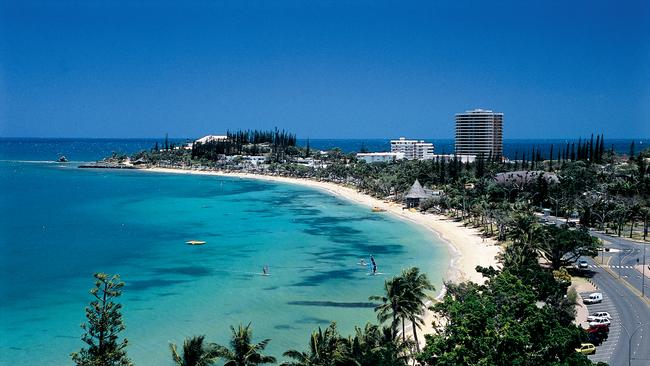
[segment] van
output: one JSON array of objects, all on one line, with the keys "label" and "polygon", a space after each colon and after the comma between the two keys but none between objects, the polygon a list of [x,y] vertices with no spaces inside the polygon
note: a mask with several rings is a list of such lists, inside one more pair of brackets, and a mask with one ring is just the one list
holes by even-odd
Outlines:
[{"label": "van", "polygon": [[583,299],[583,303],[588,304],[593,304],[602,302],[603,298],[603,297],[602,293],[591,293],[588,297]]}]

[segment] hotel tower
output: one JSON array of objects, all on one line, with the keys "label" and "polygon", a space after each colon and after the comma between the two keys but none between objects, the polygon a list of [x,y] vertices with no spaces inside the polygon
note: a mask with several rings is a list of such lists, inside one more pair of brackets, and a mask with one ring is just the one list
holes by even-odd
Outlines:
[{"label": "hotel tower", "polygon": [[456,155],[478,155],[482,154],[486,158],[491,155],[495,159],[501,159],[503,155],[503,113],[496,113],[489,110],[476,109],[462,113],[455,114],[456,125],[455,130],[455,151]]}]

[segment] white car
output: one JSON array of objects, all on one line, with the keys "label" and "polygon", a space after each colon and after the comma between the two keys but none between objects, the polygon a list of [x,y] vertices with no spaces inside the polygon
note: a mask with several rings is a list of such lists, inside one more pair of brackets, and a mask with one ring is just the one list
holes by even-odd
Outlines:
[{"label": "white car", "polygon": [[591,293],[588,297],[583,299],[583,302],[586,304],[593,304],[602,302],[603,298],[603,297],[602,293]]},{"label": "white car", "polygon": [[595,318],[595,319],[589,322],[589,327],[601,324],[604,324],[609,326],[611,323],[610,319],[604,318]]},{"label": "white car", "polygon": [[605,318],[611,320],[611,315],[607,312],[595,312],[593,313],[587,317],[587,321],[590,322],[595,320],[596,319],[601,318]]}]

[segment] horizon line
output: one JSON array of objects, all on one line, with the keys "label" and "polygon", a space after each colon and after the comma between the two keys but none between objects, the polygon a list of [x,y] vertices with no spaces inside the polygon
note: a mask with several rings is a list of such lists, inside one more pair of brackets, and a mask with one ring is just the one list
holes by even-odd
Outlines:
[{"label": "horizon line", "polygon": [[[49,136],[0,136],[0,139],[65,139],[70,140],[74,139],[93,140],[164,140],[165,137],[92,137],[81,137],[77,136],[73,137]],[[297,137],[297,140],[391,140],[400,138],[398,137],[348,137],[344,138],[330,137],[320,137],[316,138],[304,137]],[[503,138],[504,141],[509,140],[574,140],[590,138],[591,134],[585,136],[569,137],[546,137],[542,138],[526,137]],[[624,140],[637,141],[650,140],[650,137],[609,137],[605,136],[605,140]],[[407,137],[413,139],[436,140],[454,140],[456,137]],[[168,139],[180,140],[178,139],[195,140],[201,137],[178,137],[168,136]],[[602,135],[600,134],[594,134],[594,137]]]}]

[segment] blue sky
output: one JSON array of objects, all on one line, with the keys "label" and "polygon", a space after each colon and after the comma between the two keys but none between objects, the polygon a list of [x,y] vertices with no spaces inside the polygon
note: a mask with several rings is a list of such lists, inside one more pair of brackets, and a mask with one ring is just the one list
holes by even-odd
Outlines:
[{"label": "blue sky", "polygon": [[648,1],[394,1],[203,1],[199,2],[131,1],[63,1],[49,2],[0,0],[0,136],[77,137],[158,137],[167,132],[173,137],[190,137],[237,128],[287,128],[303,138],[378,138],[402,136],[438,138],[453,137],[453,114],[476,107],[505,112],[505,138],[543,138],[583,136],[602,132],[608,137],[650,137],[650,6]]}]

